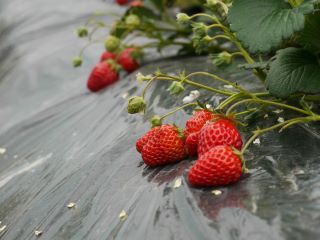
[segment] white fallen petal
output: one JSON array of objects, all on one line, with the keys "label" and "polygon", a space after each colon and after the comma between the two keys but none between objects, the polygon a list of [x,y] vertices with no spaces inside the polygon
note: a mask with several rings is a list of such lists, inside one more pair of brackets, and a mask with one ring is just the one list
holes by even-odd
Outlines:
[{"label": "white fallen petal", "polygon": [[183,179],[180,178],[176,179],[176,180],[174,184],[173,188],[179,188],[182,184],[182,180]]},{"label": "white fallen petal", "polygon": [[277,109],[273,111],[274,113],[279,114],[283,112],[283,110],[281,109]]},{"label": "white fallen petal", "polygon": [[39,237],[40,236],[41,236],[43,232],[39,230],[36,230],[34,233],[35,235]]},{"label": "white fallen petal", "polygon": [[0,154],[4,154],[6,151],[6,149],[4,148],[0,148]]},{"label": "white fallen petal", "polygon": [[234,87],[231,85],[224,85],[224,88],[228,89],[232,89]]},{"label": "white fallen petal", "polygon": [[76,207],[76,203],[72,202],[70,202],[67,206],[69,209],[72,208]]},{"label": "white fallen petal", "polygon": [[0,233],[6,230],[7,226],[5,225],[1,226],[0,227]]},{"label": "white fallen petal", "polygon": [[283,117],[280,117],[276,120],[280,123],[283,123],[285,121]]},{"label": "white fallen petal", "polygon": [[213,106],[209,104],[206,104],[206,108],[209,109]]},{"label": "white fallen petal", "polygon": [[119,215],[119,219],[122,221],[125,221],[128,217],[127,213],[123,210],[122,210]]},{"label": "white fallen petal", "polygon": [[185,104],[193,102],[195,99],[194,98],[190,96],[187,96],[183,98],[183,104]]},{"label": "white fallen petal", "polygon": [[123,93],[121,97],[124,99],[128,99],[127,98],[129,95],[129,93],[127,92],[125,93]]},{"label": "white fallen petal", "polygon": [[190,92],[190,96],[194,97],[194,99],[198,99],[196,98],[200,97],[200,92],[198,90],[194,90]]},{"label": "white fallen petal", "polygon": [[254,140],[253,143],[253,144],[258,145],[262,144],[261,143],[260,139],[258,138]]},{"label": "white fallen petal", "polygon": [[212,194],[216,196],[218,196],[222,194],[222,191],[220,190],[215,190],[211,191]]}]

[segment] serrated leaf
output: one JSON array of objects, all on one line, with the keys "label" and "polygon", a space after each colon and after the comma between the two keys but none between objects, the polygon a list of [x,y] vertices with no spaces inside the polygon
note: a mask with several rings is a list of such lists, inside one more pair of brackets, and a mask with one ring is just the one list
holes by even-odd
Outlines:
[{"label": "serrated leaf", "polygon": [[294,33],[303,29],[304,27],[305,16],[304,15],[313,11],[313,2],[305,2],[296,8],[292,8],[291,5],[283,0],[234,0],[232,8],[230,10],[228,18],[232,30],[236,32],[236,36],[240,39],[245,47],[249,49],[249,51],[254,53],[261,52],[267,52],[281,45],[282,41],[290,37]]},{"label": "serrated leaf", "polygon": [[270,70],[266,80],[266,84],[269,89],[270,93],[275,96],[283,98],[287,97],[291,94],[299,92],[302,93],[308,93],[312,94],[320,92],[320,68],[319,61],[315,55],[308,51],[303,49],[293,48],[292,47],[284,49],[278,51],[276,56],[276,60],[272,62],[270,66]]},{"label": "serrated leaf", "polygon": [[320,11],[318,11],[313,14],[311,14],[306,17],[304,30],[302,31],[298,39],[299,43],[300,43],[305,47],[313,51],[320,51]]}]

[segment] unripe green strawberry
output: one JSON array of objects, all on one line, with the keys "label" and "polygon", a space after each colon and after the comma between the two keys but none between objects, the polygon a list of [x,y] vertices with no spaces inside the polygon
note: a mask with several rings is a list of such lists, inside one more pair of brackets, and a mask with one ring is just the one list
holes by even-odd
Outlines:
[{"label": "unripe green strawberry", "polygon": [[78,36],[81,38],[89,36],[88,35],[88,29],[86,27],[82,26],[83,27],[79,27],[77,30]]},{"label": "unripe green strawberry", "polygon": [[201,156],[199,158],[192,167],[188,174],[188,178],[190,183],[195,186],[205,186],[209,187],[216,186],[223,186],[231,184],[239,181],[242,173],[242,165],[241,158],[233,151],[232,147],[228,146],[218,146],[213,148],[209,151]]},{"label": "unripe green strawberry", "polygon": [[146,104],[143,98],[139,96],[133,96],[135,97],[131,97],[128,102],[128,106],[127,109],[129,114],[135,114],[141,112],[143,112],[145,110]]},{"label": "unripe green strawberry", "polygon": [[125,19],[125,22],[129,27],[134,28],[139,27],[141,23],[140,19],[137,15],[133,14],[128,15]]},{"label": "unripe green strawberry", "polygon": [[121,42],[120,39],[114,36],[111,35],[107,37],[105,41],[105,46],[106,50],[112,52],[116,51],[119,47]]}]

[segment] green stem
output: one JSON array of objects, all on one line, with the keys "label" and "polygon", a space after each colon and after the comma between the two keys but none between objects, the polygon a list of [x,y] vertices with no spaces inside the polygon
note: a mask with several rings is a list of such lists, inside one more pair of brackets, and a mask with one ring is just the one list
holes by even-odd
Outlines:
[{"label": "green stem", "polygon": [[150,80],[148,82],[143,90],[142,94],[141,95],[142,99],[143,98],[144,100],[145,96],[147,90],[151,85],[158,77],[156,76],[154,77]]},{"label": "green stem", "polygon": [[199,13],[192,15],[190,18],[190,20],[197,17],[205,17],[211,19],[212,21],[217,23],[220,24],[219,20],[216,18],[204,13]]},{"label": "green stem", "polygon": [[244,146],[241,151],[242,156],[246,150],[253,141],[260,135],[266,132],[271,131],[280,127],[285,126],[281,129],[300,123],[304,123],[314,121],[320,121],[320,116],[318,115],[315,116],[301,117],[291,119],[264,129],[259,129],[253,132],[253,136],[251,136]]},{"label": "green stem", "polygon": [[83,54],[86,49],[87,48],[92,45],[95,44],[103,42],[103,40],[99,39],[101,40],[95,40],[91,41],[84,46],[80,51],[79,56],[81,58]]},{"label": "green stem", "polygon": [[175,109],[164,115],[160,118],[162,120],[167,117],[173,114],[178,111],[187,107],[194,106],[198,106],[198,103],[189,103],[187,104],[186,104]]},{"label": "green stem", "polygon": [[297,108],[293,106],[281,103],[271,101],[267,100],[263,100],[255,97],[256,98],[250,99],[245,99],[236,103],[229,107],[229,108],[226,113],[226,115],[229,115],[233,109],[242,104],[249,102],[262,103],[262,104],[271,105],[277,106],[289,109],[306,115],[311,115],[306,111],[302,109],[298,108]]},{"label": "green stem", "polygon": [[224,35],[217,35],[213,37],[210,37],[210,41],[215,41],[213,40],[222,39],[220,38],[225,39],[230,41],[230,38],[228,36]]},{"label": "green stem", "polygon": [[206,72],[195,72],[190,74],[185,78],[187,78],[198,75],[203,75],[212,78],[221,82],[225,84],[233,86],[233,87],[241,92],[250,96],[251,94],[250,92],[243,88],[232,82],[222,78],[214,74],[213,74]]},{"label": "green stem", "polygon": [[[209,91],[212,92],[228,96],[234,95],[232,94],[234,93],[221,90],[214,88],[198,83],[197,83],[185,78],[184,80],[184,84],[185,83],[192,86],[201,88]],[[181,79],[174,77],[170,76],[162,75],[157,78],[159,80],[182,81],[181,80]]]}]

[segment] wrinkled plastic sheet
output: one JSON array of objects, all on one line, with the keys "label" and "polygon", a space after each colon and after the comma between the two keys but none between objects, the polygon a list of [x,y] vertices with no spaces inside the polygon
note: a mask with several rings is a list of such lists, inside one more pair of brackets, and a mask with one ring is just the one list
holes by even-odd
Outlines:
[{"label": "wrinkled plastic sheet", "polygon": [[[163,240],[196,239],[294,239],[319,239],[320,209],[319,126],[297,126],[281,133],[275,132],[269,133],[260,138],[261,145],[251,147],[247,156],[250,173],[237,184],[219,189],[223,193],[218,196],[211,194],[212,189],[193,188],[188,185],[186,174],[194,159],[188,159],[176,164],[152,169],[145,166],[135,148],[135,140],[149,128],[148,118],[155,113],[162,114],[182,103],[183,96],[168,98],[167,83],[163,82],[156,83],[146,98],[151,104],[146,115],[129,116],[126,112],[126,96],[141,94],[141,88],[137,84],[133,74],[127,76],[123,75],[118,83],[97,94],[88,93],[85,87],[86,76],[102,50],[100,45],[87,50],[84,68],[74,70],[70,65],[70,58],[75,55],[83,43],[74,36],[73,29],[86,19],[92,11],[108,6],[106,2],[78,0],[37,1],[1,0],[0,5],[0,60],[0,121],[1,125],[0,147],[6,149],[6,153],[0,155],[0,226],[7,226],[0,233],[0,239],[35,239],[34,230],[42,231],[41,239],[115,239],[124,240],[159,239]],[[180,69],[208,71],[213,70],[209,60],[203,57],[176,59],[165,59],[145,65],[139,71],[150,74],[159,66],[163,72],[178,73]],[[218,73],[253,89],[260,89],[249,73],[228,69]],[[167,120],[183,126],[190,112],[179,112]],[[208,103],[215,104],[222,98],[201,92]],[[118,218],[122,209],[129,216],[124,222]],[[181,187],[173,188],[177,178],[182,178]],[[66,207],[71,201],[77,205],[71,209]],[[275,116],[268,121],[277,121]],[[208,79],[197,79],[209,83]],[[115,7],[114,11],[122,11]]]}]

